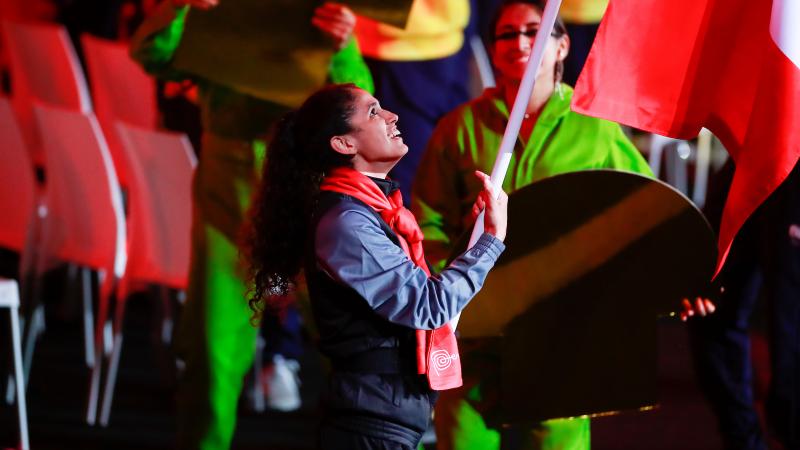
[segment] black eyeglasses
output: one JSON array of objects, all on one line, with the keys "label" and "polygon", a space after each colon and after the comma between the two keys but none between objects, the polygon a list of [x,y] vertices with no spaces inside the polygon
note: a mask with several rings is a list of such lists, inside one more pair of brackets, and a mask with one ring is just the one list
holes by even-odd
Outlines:
[{"label": "black eyeglasses", "polygon": [[[528,30],[520,31],[504,31],[495,35],[495,41],[515,40],[520,36],[524,36],[534,40],[539,30],[538,28],[533,28]],[[550,36],[557,37],[557,33],[552,32]]]}]

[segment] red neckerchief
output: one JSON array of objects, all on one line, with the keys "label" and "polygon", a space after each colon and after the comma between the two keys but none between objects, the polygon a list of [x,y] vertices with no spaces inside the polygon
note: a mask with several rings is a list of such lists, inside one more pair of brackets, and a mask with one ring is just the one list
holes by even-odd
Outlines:
[{"label": "red neckerchief", "polygon": [[[403,206],[401,191],[396,190],[387,197],[374,181],[352,168],[335,168],[328,173],[321,185],[320,190],[340,193],[356,198],[375,210],[396,234],[401,247],[411,260],[430,277],[431,275],[424,257],[422,242],[424,237],[412,213]],[[462,386],[461,368],[455,335],[450,325],[446,323],[443,327],[433,330],[416,330],[418,374],[426,374],[431,388],[435,390],[444,390]]]}]

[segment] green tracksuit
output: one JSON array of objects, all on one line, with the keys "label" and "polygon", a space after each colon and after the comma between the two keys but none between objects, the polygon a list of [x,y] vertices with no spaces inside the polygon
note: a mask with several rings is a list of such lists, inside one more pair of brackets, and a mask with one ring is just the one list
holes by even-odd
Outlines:
[{"label": "green tracksuit", "polygon": [[[271,125],[289,108],[239,93],[227,87],[201,79],[196,79],[204,129],[201,154],[193,186],[192,258],[187,299],[176,336],[176,350],[186,365],[178,390],[178,447],[188,449],[229,449],[235,426],[237,406],[244,378],[253,361],[257,331],[249,322],[250,313],[245,296],[246,289],[236,242],[266,148],[265,136]],[[167,79],[184,79],[190,76],[175,71],[170,64],[181,39],[187,8],[175,9],[165,0],[155,14],[147,19],[134,36],[130,53],[148,72]],[[373,91],[372,79],[353,41],[333,57],[328,78],[333,82],[354,82],[366,90]]]},{"label": "green tracksuit", "polygon": [[[476,170],[491,173],[509,116],[509,109],[498,88],[484,90],[483,95],[451,112],[440,121],[430,140],[416,176],[413,191],[413,210],[424,233],[425,254],[436,268],[441,269],[459,237],[471,227],[471,208],[483,185],[472,173]],[[512,192],[538,180],[561,173],[590,169],[610,168],[652,175],[647,163],[616,123],[588,117],[572,112],[569,107],[573,89],[562,84],[562,92],[552,94],[529,135],[518,138],[503,187],[506,192]],[[500,432],[486,426],[476,407],[485,393],[480,390],[481,373],[468,373],[464,370],[465,385],[461,389],[443,392],[436,407],[436,430],[440,450],[496,450],[500,448]],[[530,433],[524,433],[525,448],[569,450],[588,449],[590,445],[589,418],[544,421]]]}]

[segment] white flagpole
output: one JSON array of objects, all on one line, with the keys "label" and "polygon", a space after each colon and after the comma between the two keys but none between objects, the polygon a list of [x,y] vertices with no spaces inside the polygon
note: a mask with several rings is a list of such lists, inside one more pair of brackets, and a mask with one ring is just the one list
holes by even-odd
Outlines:
[{"label": "white flagpole", "polygon": [[[493,168],[491,175],[491,179],[495,192],[500,193],[507,172],[525,112],[534,88],[537,71],[541,65],[545,48],[552,33],[561,2],[561,0],[548,0],[546,4],[538,33],[513,105],[510,115]],[[484,217],[483,212],[477,218],[469,241],[468,248],[473,247],[484,231]],[[451,320],[450,325],[455,331],[460,314]]]}]

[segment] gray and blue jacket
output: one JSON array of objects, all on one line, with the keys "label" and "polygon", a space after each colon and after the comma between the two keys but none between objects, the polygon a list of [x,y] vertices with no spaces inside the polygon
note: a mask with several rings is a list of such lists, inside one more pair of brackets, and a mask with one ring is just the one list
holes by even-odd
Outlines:
[{"label": "gray and blue jacket", "polygon": [[[327,407],[337,413],[327,415],[327,419],[361,434],[383,429],[379,438],[388,438],[415,445],[414,440],[428,425],[435,395],[428,387],[424,377],[417,375],[415,330],[440,328],[462,310],[481,287],[489,271],[505,248],[502,242],[488,234],[482,235],[477,244],[456,259],[438,275],[430,277],[410,260],[398,243],[397,236],[373,209],[353,197],[333,192],[321,192],[312,224],[306,259],[306,275],[312,306],[320,337],[320,350],[332,360],[334,370],[328,392]],[[387,195],[398,187],[391,181],[373,179]]]}]

